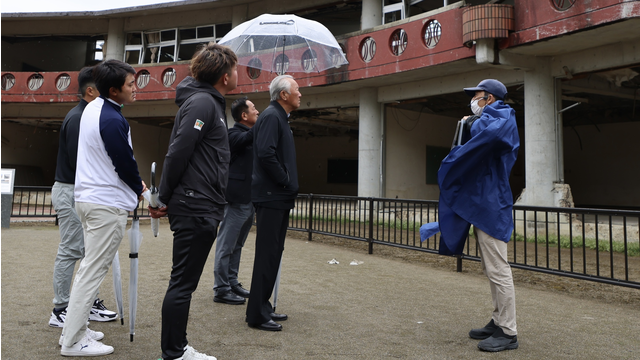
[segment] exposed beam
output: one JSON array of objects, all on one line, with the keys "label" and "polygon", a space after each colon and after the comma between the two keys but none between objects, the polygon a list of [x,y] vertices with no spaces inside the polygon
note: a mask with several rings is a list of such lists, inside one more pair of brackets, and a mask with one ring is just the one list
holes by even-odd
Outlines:
[{"label": "exposed beam", "polygon": [[486,68],[480,70],[459,74],[389,86],[380,87],[378,90],[378,102],[384,103],[409,99],[462,92],[464,87],[476,86],[482,79],[492,78],[500,80],[507,86],[524,83],[524,72],[520,71],[499,69],[495,68]]}]

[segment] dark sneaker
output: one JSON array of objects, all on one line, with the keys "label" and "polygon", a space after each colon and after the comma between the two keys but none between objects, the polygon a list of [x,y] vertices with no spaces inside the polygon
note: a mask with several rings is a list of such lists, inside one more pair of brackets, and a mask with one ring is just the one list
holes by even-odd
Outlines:
[{"label": "dark sneaker", "polygon": [[245,298],[249,298],[250,294],[250,292],[244,288],[243,288],[241,283],[236,284],[238,285],[233,285],[231,286],[231,290],[237,295]]},{"label": "dark sneaker", "polygon": [[499,327],[495,324],[493,319],[491,319],[491,320],[485,327],[478,329],[473,329],[469,332],[469,336],[474,339],[483,340],[489,338]]},{"label": "dark sneaker", "polygon": [[232,291],[228,291],[226,292],[220,292],[216,293],[213,300],[217,303],[221,303],[233,305],[241,305],[245,303],[245,298],[237,295],[233,292]]},{"label": "dark sneaker", "polygon": [[517,335],[511,336],[507,335],[503,332],[502,328],[498,328],[490,337],[486,339],[479,342],[477,347],[481,350],[491,352],[500,352],[498,351],[517,349],[519,345],[517,338]]},{"label": "dark sneaker", "polygon": [[64,309],[57,311],[59,310],[54,309],[51,314],[49,322],[49,326],[62,328],[64,326],[64,322],[67,314],[67,308],[65,307]]},{"label": "dark sneaker", "polygon": [[108,310],[104,304],[103,305],[103,300],[96,299],[91,309],[89,316],[89,320],[92,321],[107,322],[116,320],[118,317],[118,313]]}]

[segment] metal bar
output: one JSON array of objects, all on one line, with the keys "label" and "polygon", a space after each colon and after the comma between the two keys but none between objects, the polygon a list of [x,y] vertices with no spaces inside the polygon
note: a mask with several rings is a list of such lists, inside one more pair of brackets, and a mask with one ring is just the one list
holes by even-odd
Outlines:
[{"label": "metal bar", "polygon": [[313,229],[313,194],[309,194],[307,200],[307,204],[308,224],[308,241],[312,241]]},{"label": "metal bar", "polygon": [[571,213],[569,216],[569,233],[570,253],[570,272],[574,272],[574,265],[573,238],[573,216]]},{"label": "metal bar", "polygon": [[535,266],[538,266],[538,221],[537,217],[538,211],[534,212],[534,241],[535,245],[534,250],[534,262]]},{"label": "metal bar", "polygon": [[561,254],[561,231],[560,216],[560,212],[557,212],[557,238],[558,264],[558,270],[562,270],[561,259],[562,259]]},{"label": "metal bar", "polygon": [[370,198],[369,203],[369,246],[368,253],[371,254],[373,253],[373,200],[374,199]]},{"label": "metal bar", "polygon": [[600,262],[599,243],[599,232],[598,234],[599,225],[598,214],[596,214],[595,217],[595,227],[596,255],[596,275],[600,277]]},{"label": "metal bar", "polygon": [[584,227],[585,221],[585,214],[582,214],[582,225],[583,223],[582,230],[582,240],[583,260],[583,274],[585,274],[587,273],[586,266],[586,246],[585,229],[585,225]]},{"label": "metal bar", "polygon": [[614,278],[614,262],[613,255],[614,251],[613,242],[612,221],[612,217],[610,216],[609,216],[609,244],[610,264],[611,278]]},{"label": "metal bar", "polygon": [[[548,212],[545,212],[545,218],[546,246],[546,267],[549,268],[549,225]],[[558,240],[558,247],[560,247],[559,238]]]},{"label": "metal bar", "polygon": [[523,212],[524,220],[523,232],[524,240],[523,244],[524,256],[524,263],[526,266],[527,262],[527,229],[528,225],[527,220],[526,211]]}]

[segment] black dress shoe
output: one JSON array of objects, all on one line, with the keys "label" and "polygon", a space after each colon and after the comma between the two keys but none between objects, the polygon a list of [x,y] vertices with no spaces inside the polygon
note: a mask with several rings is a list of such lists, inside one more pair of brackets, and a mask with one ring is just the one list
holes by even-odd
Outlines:
[{"label": "black dress shoe", "polygon": [[261,324],[249,324],[249,326],[260,330],[269,331],[281,331],[283,326],[277,323],[272,320],[269,320],[268,322]]},{"label": "black dress shoe", "polygon": [[283,314],[271,313],[270,316],[273,321],[284,321],[288,319],[288,316],[285,314]]},{"label": "black dress shoe", "polygon": [[247,298],[250,296],[250,292],[247,290],[243,288],[241,283],[239,283],[236,285],[231,286],[231,290],[237,295],[242,297]]},{"label": "black dress shoe", "polygon": [[237,295],[231,291],[226,291],[228,292],[220,293],[220,292],[215,295],[213,300],[217,303],[222,303],[234,305],[241,305],[245,303],[245,298],[241,297]]}]

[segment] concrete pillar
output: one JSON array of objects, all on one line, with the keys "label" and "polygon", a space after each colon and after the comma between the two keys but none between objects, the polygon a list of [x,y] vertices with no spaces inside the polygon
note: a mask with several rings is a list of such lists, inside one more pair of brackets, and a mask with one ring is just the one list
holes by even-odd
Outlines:
[{"label": "concrete pillar", "polygon": [[524,138],[525,164],[525,189],[518,202],[525,205],[542,206],[557,206],[554,194],[555,185],[558,179],[558,154],[556,128],[556,83],[550,72],[550,59],[539,59],[534,70],[526,71],[524,76],[525,110],[525,134]]},{"label": "concrete pillar", "polygon": [[361,30],[372,28],[382,24],[382,12],[383,0],[362,0],[361,26]]},{"label": "concrete pillar", "polygon": [[358,168],[358,196],[365,197],[381,197],[381,166],[382,144],[381,107],[377,100],[377,89],[373,88],[360,89],[359,118]]},{"label": "concrete pillar", "polygon": [[234,28],[247,20],[247,15],[248,7],[245,3],[244,5],[238,5],[233,7],[232,10],[232,28]]},{"label": "concrete pillar", "polygon": [[106,50],[104,60],[114,59],[123,61],[124,57],[125,40],[124,23],[124,18],[113,18],[109,20],[108,33],[107,38],[105,42]]}]

